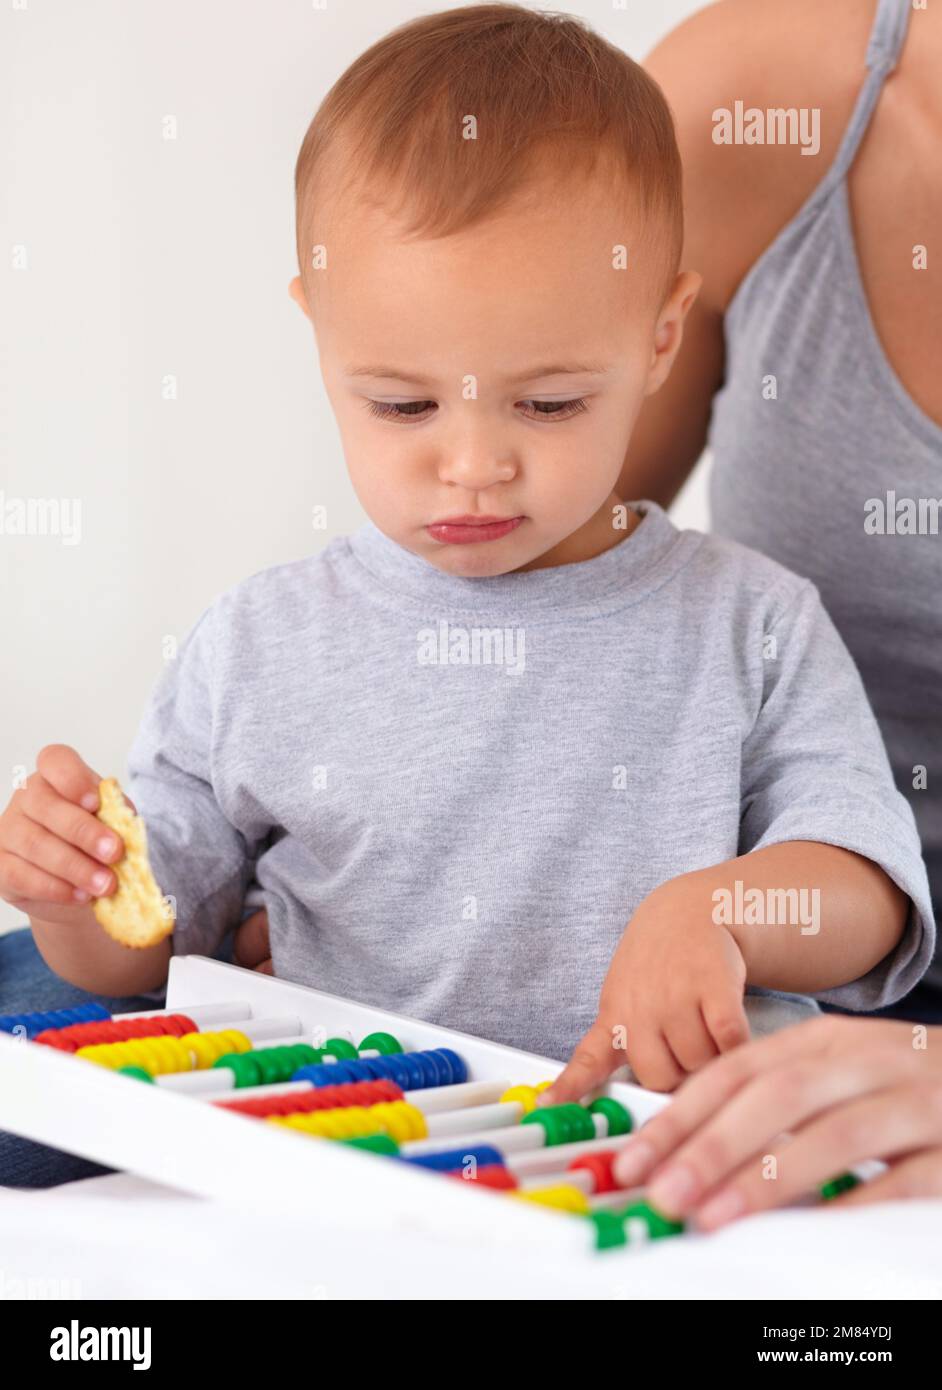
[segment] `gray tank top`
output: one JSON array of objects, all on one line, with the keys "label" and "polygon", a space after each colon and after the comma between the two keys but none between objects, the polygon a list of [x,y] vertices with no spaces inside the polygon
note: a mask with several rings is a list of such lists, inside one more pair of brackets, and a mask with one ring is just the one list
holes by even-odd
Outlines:
[{"label": "gray tank top", "polygon": [[[867,74],[842,145],[824,179],[743,279],[725,316],[727,378],[714,403],[709,443],[715,455],[709,496],[714,530],[754,547],[814,582],[861,673],[885,739],[897,784],[912,806],[922,837],[937,920],[942,908],[942,504],[942,447],[942,430],[909,396],[886,357],[871,317],[857,260],[846,178],[886,79],[903,46],[910,10],[909,0],[880,0],[866,57]],[[926,980],[942,991],[942,956],[938,953]]]}]

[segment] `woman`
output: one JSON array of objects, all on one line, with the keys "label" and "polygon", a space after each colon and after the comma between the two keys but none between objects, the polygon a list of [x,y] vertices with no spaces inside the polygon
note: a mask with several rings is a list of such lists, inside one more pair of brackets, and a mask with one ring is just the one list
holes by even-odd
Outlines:
[{"label": "woman", "polygon": [[[621,478],[621,495],[670,504],[706,445],[712,447],[711,511],[715,531],[761,550],[814,582],[860,670],[882,730],[898,786],[910,801],[920,830],[935,904],[942,902],[942,336],[941,248],[932,233],[942,225],[942,187],[938,153],[942,140],[942,5],[913,10],[910,0],[792,0],[729,0],[695,15],[662,42],[646,64],[672,103],[685,172],[686,236],[683,264],[702,273],[703,285],[670,379],[644,407]],[[738,101],[744,113],[794,109],[791,134],[805,136],[804,144],[721,144],[722,112]],[[906,1018],[942,1022],[942,962],[938,957],[922,983],[893,1010]]]},{"label": "woman", "polygon": [[[791,0],[728,0],[696,15],[663,40],[646,64],[672,102],[685,172],[687,239],[682,263],[704,277],[672,375],[638,421],[621,481],[622,496],[671,502],[706,445],[712,447],[711,514],[715,530],[763,551],[815,582],[861,673],[882,729],[899,788],[909,797],[921,831],[935,904],[942,902],[942,534],[933,533],[931,500],[942,500],[942,289],[931,235],[942,223],[938,150],[942,141],[942,7],[913,8],[910,0]],[[800,1025],[716,1059],[682,1086],[673,1103],[629,1144],[619,1166],[625,1183],[647,1182],[655,1204],[709,1230],[748,1213],[790,1202],[866,1157],[885,1158],[888,1173],[838,1199],[842,1204],[942,1194],[942,1028],[831,1016]],[[819,111],[819,151],[805,156],[797,145],[717,144],[722,110],[739,99],[745,110],[796,109],[796,130],[813,133]],[[942,968],[938,959],[922,983],[890,1011],[913,1020],[942,1021]],[[915,534],[894,524],[904,501],[924,524]],[[765,1181],[769,1155],[778,1161],[778,1181]]]}]

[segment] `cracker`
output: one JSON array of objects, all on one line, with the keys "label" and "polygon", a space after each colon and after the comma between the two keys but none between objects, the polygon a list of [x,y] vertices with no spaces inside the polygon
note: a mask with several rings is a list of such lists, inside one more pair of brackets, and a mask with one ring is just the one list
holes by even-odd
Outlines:
[{"label": "cracker", "polygon": [[96,817],[123,840],[126,852],[120,861],[110,866],[119,883],[113,895],[92,899],[95,918],[111,937],[125,946],[139,949],[153,946],[174,931],[174,922],[170,906],[166,903],[154,878],[148,861],[145,824],[141,817],[134,814],[125,802],[118,780],[109,777],[99,783],[100,807]]}]

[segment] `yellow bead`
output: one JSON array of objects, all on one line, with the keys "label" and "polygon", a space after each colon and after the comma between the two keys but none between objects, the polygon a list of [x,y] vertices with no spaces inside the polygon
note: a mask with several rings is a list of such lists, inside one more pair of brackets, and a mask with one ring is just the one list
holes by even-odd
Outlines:
[{"label": "yellow bead", "polygon": [[513,1192],[509,1194],[519,1199],[576,1214],[589,1214],[590,1204],[587,1195],[579,1189],[569,1184],[559,1184],[536,1189]]},{"label": "yellow bead", "polygon": [[91,1044],[77,1049],[75,1055],[98,1065],[109,1066],[110,1062],[102,1055],[106,1044]]},{"label": "yellow bead", "polygon": [[368,1107],[339,1107],[328,1110],[265,1117],[271,1122],[317,1137],[336,1139],[350,1138],[385,1133],[400,1143],[427,1137],[428,1132],[424,1114],[416,1107],[405,1101],[379,1103]]},{"label": "yellow bead", "polygon": [[209,1069],[220,1057],[229,1053],[244,1053],[252,1049],[252,1043],[242,1031],[232,1029],[216,1032],[200,1033],[196,1032],[183,1035],[178,1041],[195,1058],[196,1070]]},{"label": "yellow bead", "polygon": [[114,1069],[128,1065],[138,1065],[153,1075],[170,1072],[187,1071],[192,1068],[192,1061],[189,1053],[176,1038],[157,1036],[148,1038],[93,1045],[78,1049],[75,1055],[103,1066]]},{"label": "yellow bead", "polygon": [[531,1113],[537,1107],[537,1089],[532,1086],[521,1084],[510,1088],[501,1095],[500,1103],[516,1103],[521,1105],[525,1114]]},{"label": "yellow bead", "polygon": [[210,1068],[220,1055],[216,1045],[209,1036],[197,1034],[187,1034],[181,1041],[192,1055],[195,1061],[195,1069],[201,1070]]},{"label": "yellow bead", "polygon": [[373,1119],[378,1122],[372,1132],[377,1132],[382,1129],[399,1144],[428,1137],[428,1131],[425,1116],[416,1106],[404,1101],[378,1103],[368,1108],[368,1112]]}]

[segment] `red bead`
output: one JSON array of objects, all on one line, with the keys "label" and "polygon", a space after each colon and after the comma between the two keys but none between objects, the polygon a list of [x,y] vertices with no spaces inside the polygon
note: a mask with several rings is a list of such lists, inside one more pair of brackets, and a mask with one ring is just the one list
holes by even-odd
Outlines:
[{"label": "red bead", "polygon": [[448,1170],[447,1175],[465,1182],[472,1186],[481,1186],[501,1190],[509,1190],[516,1189],[519,1185],[516,1178],[504,1165],[496,1164],[489,1164],[478,1167],[473,1177],[467,1175],[466,1169]]},{"label": "red bead", "polygon": [[613,1177],[612,1166],[615,1156],[615,1151],[604,1151],[584,1155],[576,1158],[568,1165],[569,1170],[581,1170],[590,1172],[595,1180],[594,1192],[599,1193],[605,1193],[617,1190],[622,1186]]},{"label": "red bead", "polygon": [[136,1038],[157,1037],[166,1035],[177,1036],[199,1031],[191,1019],[180,1013],[149,1018],[114,1019],[69,1025],[58,1029],[48,1029],[36,1035],[33,1041],[68,1052],[74,1052],[84,1046],[121,1041]]},{"label": "red bead", "polygon": [[215,1102],[219,1107],[259,1117],[305,1113],[355,1106],[367,1106],[383,1102],[402,1100],[405,1093],[396,1083],[386,1079],[373,1081],[339,1084],[335,1086],[316,1088],[312,1087],[308,1091],[281,1093],[272,1095],[220,1101]]}]

